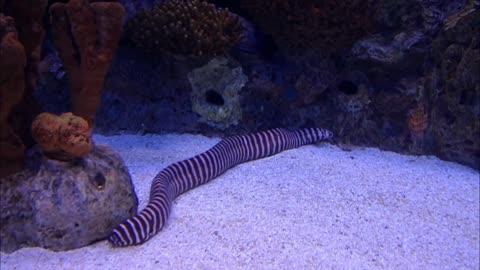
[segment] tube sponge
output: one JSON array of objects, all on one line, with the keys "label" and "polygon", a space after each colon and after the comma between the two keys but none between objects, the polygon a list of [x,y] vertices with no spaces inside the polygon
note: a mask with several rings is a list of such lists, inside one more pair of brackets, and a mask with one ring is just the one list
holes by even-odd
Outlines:
[{"label": "tube sponge", "polygon": [[89,125],[93,127],[97,111],[100,105],[104,81],[116,51],[122,31],[122,22],[125,11],[121,4],[110,2],[100,2],[90,3],[86,0],[71,0],[66,4],[57,2],[50,6],[50,17],[55,44],[71,82],[71,88],[73,112],[88,121]]}]

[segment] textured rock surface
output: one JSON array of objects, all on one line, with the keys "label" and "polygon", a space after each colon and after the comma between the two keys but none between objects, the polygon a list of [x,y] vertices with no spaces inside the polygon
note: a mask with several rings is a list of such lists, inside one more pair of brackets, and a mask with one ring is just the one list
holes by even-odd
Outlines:
[{"label": "textured rock surface", "polygon": [[56,251],[73,249],[87,245],[95,241],[106,237],[117,224],[137,212],[138,201],[133,189],[131,178],[128,171],[119,155],[106,146],[95,146],[94,150],[86,158],[65,162],[49,159],[36,147],[29,152],[27,168],[18,173],[2,179],[0,203],[1,241],[1,251],[10,252],[26,246],[37,246],[51,249]]},{"label": "textured rock surface", "polygon": [[241,66],[223,57],[218,57],[213,59],[205,66],[194,70],[188,75],[188,79],[192,87],[192,93],[191,95],[193,111],[197,113],[203,118],[199,119],[212,126],[224,129],[232,125],[237,125],[242,116],[242,112],[240,104],[240,91],[247,81],[247,77],[243,74]]},{"label": "textured rock surface", "polygon": [[466,10],[453,17],[449,18],[449,22],[455,21],[455,25],[447,24],[448,28],[434,41],[433,53],[435,57],[435,67],[431,73],[427,75],[424,84],[427,96],[431,102],[431,126],[429,131],[434,139],[435,147],[435,154],[443,158],[456,160],[466,164],[480,166],[480,27],[480,11],[470,12]]},{"label": "textured rock surface", "polygon": [[411,32],[402,32],[396,35],[390,40],[384,37],[377,36],[372,38],[366,39],[356,43],[351,50],[352,56],[359,59],[372,61],[383,64],[390,65],[398,64],[405,59],[413,47],[425,41],[426,37],[421,31],[413,31]]},{"label": "textured rock surface", "polygon": [[77,157],[83,157],[89,153],[92,149],[93,145],[91,138],[91,130],[86,120],[83,119],[70,113],[64,113],[59,116],[48,113],[40,113],[35,119],[32,124],[32,136],[46,154],[52,158],[62,160],[68,160]]}]

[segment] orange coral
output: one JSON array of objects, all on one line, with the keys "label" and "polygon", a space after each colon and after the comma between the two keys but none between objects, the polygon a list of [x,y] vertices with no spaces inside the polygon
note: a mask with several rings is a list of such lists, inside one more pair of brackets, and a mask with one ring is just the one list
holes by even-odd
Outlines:
[{"label": "orange coral", "polygon": [[31,131],[33,137],[47,155],[53,158],[63,160],[79,157],[83,157],[89,153],[92,149],[91,131],[87,122],[83,119],[70,113],[64,113],[59,116],[48,113],[40,113],[35,119],[32,124]]},{"label": "orange coral", "polygon": [[89,125],[93,126],[97,110],[100,104],[104,80],[118,45],[122,29],[122,22],[125,11],[121,4],[103,2],[90,4],[85,0],[71,0],[67,4],[55,3],[50,7],[50,17],[55,44],[71,82],[72,87],[71,91],[72,95],[73,112],[88,121]]}]

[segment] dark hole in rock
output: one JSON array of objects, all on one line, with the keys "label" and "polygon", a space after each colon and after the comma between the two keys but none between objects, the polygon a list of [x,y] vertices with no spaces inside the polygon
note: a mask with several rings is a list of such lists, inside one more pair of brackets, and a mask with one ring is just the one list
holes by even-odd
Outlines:
[{"label": "dark hole in rock", "polygon": [[224,105],[225,102],[224,101],[223,97],[217,92],[213,90],[208,90],[205,95],[206,99],[206,101],[210,104],[220,106]]},{"label": "dark hole in rock", "polygon": [[475,96],[475,92],[474,90],[466,89],[464,90],[463,90],[460,96],[459,103],[460,105],[475,106],[475,102],[476,100]]},{"label": "dark hole in rock", "polygon": [[75,228],[79,227],[79,224],[78,223],[74,223],[74,227],[77,227]]},{"label": "dark hole in rock", "polygon": [[338,90],[342,92],[347,95],[354,95],[358,93],[358,88],[356,84],[348,80],[342,80],[338,85]]},{"label": "dark hole in rock", "polygon": [[94,178],[94,182],[96,183],[97,187],[101,188],[102,187],[105,185],[106,180],[103,174],[101,173],[97,173]]}]

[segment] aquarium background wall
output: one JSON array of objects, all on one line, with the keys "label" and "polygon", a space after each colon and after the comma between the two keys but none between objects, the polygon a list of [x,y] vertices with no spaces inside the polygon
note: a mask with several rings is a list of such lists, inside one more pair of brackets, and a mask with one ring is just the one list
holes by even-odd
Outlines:
[{"label": "aquarium background wall", "polygon": [[[205,13],[188,13],[180,1],[162,1],[120,0],[126,11],[120,43],[106,77],[100,106],[95,121],[95,132],[103,134],[192,133],[223,136],[273,128],[323,127],[332,130],[338,144],[368,146],[404,153],[433,155],[478,169],[480,160],[480,27],[480,14],[477,1],[449,0],[366,1],[362,0],[336,1],[245,0],[239,1],[208,1],[217,10],[223,9],[222,21]],[[44,18],[46,35],[41,51],[41,72],[38,85],[33,94],[40,110],[58,114],[71,111],[70,91],[71,83],[55,48],[49,19]],[[174,24],[194,17],[199,22],[209,22],[211,27],[181,29]],[[162,2],[170,2],[168,8],[154,8]],[[217,36],[218,31],[224,31],[225,36]]]}]

